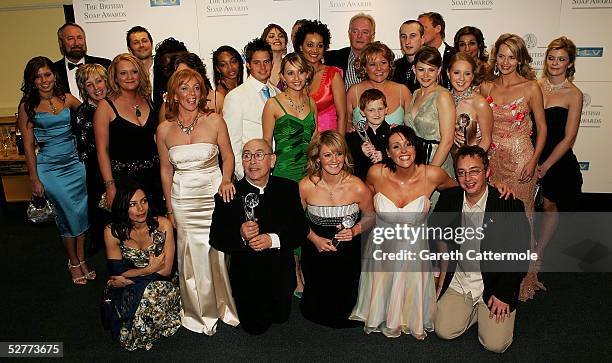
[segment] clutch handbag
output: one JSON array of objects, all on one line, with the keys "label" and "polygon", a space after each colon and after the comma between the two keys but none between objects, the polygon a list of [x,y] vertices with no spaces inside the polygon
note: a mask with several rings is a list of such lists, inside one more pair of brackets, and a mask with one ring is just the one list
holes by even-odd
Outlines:
[{"label": "clutch handbag", "polygon": [[543,198],[544,200],[543,194],[543,190],[542,185],[540,181],[539,180],[536,184],[535,188],[534,199],[534,207],[539,208],[543,207]]},{"label": "clutch handbag", "polygon": [[49,200],[44,197],[35,197],[33,196],[31,201],[28,206],[26,212],[27,218],[30,222],[38,224],[55,220],[55,213],[52,205]]},{"label": "clutch handbag", "polygon": [[107,192],[103,193],[100,200],[98,204],[98,207],[108,212],[111,212],[111,209],[109,208],[107,202],[106,193]]}]

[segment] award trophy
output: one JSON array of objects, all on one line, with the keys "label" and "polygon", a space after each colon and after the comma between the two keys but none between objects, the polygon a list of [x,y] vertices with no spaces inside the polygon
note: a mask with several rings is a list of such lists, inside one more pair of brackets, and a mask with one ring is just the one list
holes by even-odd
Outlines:
[{"label": "award trophy", "polygon": [[244,209],[247,222],[248,221],[254,221],[255,219],[254,213],[254,209],[259,203],[259,198],[257,194],[253,193],[248,193],[244,198]]},{"label": "award trophy", "polygon": [[468,145],[468,140],[467,129],[470,124],[471,120],[470,116],[465,113],[463,113],[459,115],[458,126],[462,129],[464,138],[464,145]]},{"label": "award trophy", "polygon": [[[350,215],[347,215],[343,217],[341,222],[341,226],[337,228],[336,233],[337,233],[345,229],[347,229],[351,228],[355,225],[355,221],[354,217]],[[331,242],[334,247],[337,247],[340,241],[339,241],[334,237]]]},{"label": "award trophy", "polygon": [[[253,193],[249,193],[244,197],[243,201],[243,205],[245,213],[246,220],[249,221],[253,221],[255,220],[254,209],[259,203],[259,198],[257,194]],[[245,240],[244,242],[246,246],[249,242]]]},{"label": "award trophy", "polygon": [[357,132],[363,142],[370,142],[370,141],[367,135],[367,123],[365,122],[357,122],[355,126]]}]

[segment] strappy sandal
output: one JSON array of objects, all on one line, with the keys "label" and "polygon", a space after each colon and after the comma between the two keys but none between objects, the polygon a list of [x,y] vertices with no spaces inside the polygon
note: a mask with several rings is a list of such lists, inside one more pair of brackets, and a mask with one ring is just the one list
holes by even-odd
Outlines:
[{"label": "strappy sandal", "polygon": [[[85,285],[87,282],[87,280],[85,276],[80,276],[78,277],[73,277],[72,280],[74,284],[79,285]],[[82,274],[81,265],[80,263],[76,265],[71,265],[70,261],[69,259],[67,265],[72,277],[71,269],[79,268],[78,269]]]},{"label": "strappy sandal", "polygon": [[[89,270],[89,272],[83,272],[83,265],[84,263],[85,265],[86,261],[80,261],[79,266],[81,267],[81,271],[84,273],[84,277],[88,280],[93,280],[96,278],[96,274],[95,270]],[[89,267],[86,268],[89,269]]]}]

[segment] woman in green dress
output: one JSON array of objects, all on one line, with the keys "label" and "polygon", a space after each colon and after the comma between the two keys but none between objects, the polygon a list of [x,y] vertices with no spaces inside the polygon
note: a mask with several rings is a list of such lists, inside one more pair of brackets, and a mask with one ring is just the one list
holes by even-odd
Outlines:
[{"label": "woman in green dress", "polygon": [[[309,97],[306,86],[311,82],[314,73],[311,65],[300,55],[296,53],[290,53],[282,60],[280,78],[286,85],[284,91],[278,95],[269,99],[264,108],[262,117],[263,135],[264,139],[272,145],[274,140],[276,161],[272,175],[287,178],[297,182],[304,178],[308,145],[314,134],[318,133],[317,122],[317,108],[313,99]],[[301,297],[303,289],[303,279],[300,268],[299,259],[300,250],[296,250],[296,265],[297,287],[294,295]]]},{"label": "woman in green dress", "polygon": [[299,182],[305,174],[304,170],[307,158],[307,148],[312,137],[317,131],[316,121],[317,117],[317,109],[313,100],[307,95],[306,87],[313,77],[313,69],[299,54],[291,53],[284,58],[281,64],[281,80],[287,84],[286,90],[276,96],[269,99],[264,108],[262,117],[263,133],[264,139],[270,143],[274,141],[276,158],[277,157],[273,175],[287,178]]}]

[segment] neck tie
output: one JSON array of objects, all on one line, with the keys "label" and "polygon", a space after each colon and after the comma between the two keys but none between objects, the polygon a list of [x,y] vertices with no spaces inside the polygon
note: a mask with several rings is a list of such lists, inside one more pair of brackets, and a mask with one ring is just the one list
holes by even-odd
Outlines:
[{"label": "neck tie", "polygon": [[72,69],[77,68],[82,65],[83,65],[83,63],[79,63],[77,64],[69,62],[68,63],[68,69],[70,70],[74,70]]},{"label": "neck tie", "polygon": [[268,86],[264,86],[261,90],[261,92],[265,100],[268,100],[270,98],[270,94]]}]

